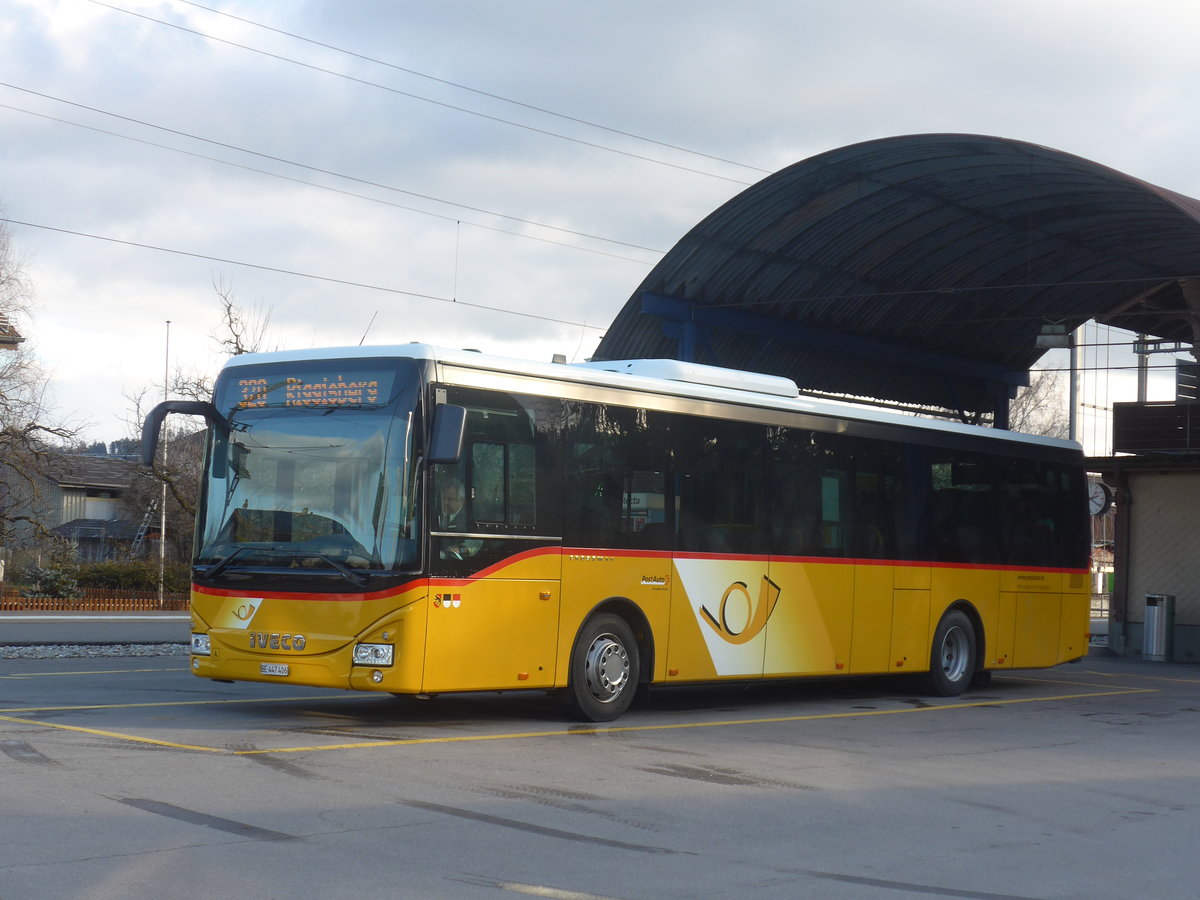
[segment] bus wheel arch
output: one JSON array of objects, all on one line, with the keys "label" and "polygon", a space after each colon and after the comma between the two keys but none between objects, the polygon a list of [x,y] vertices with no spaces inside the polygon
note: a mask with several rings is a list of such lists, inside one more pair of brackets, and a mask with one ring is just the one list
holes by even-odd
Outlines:
[{"label": "bus wheel arch", "polygon": [[929,669],[924,679],[924,685],[928,693],[937,696],[957,696],[964,692],[975,677],[977,669],[982,665],[984,638],[982,622],[973,605],[961,600],[947,609],[939,621],[931,644]]},{"label": "bus wheel arch", "polygon": [[641,685],[647,681],[652,667],[653,650],[648,623],[636,606],[618,597],[597,605],[584,620],[574,640],[568,662],[568,685],[560,694],[572,714],[586,721],[610,721],[617,718],[628,709]]},{"label": "bus wheel arch", "polygon": [[986,634],[982,618],[976,607],[971,603],[965,600],[960,600],[954,607],[962,610],[969,618],[974,628],[975,648],[973,670],[970,680],[970,687],[985,688],[991,684],[992,676],[992,671],[987,668],[986,645]]}]

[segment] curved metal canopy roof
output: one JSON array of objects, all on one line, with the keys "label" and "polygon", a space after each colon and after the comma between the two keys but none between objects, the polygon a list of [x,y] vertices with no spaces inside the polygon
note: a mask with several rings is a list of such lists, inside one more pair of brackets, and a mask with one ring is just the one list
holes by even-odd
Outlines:
[{"label": "curved metal canopy roof", "polygon": [[742,192],[696,225],[651,271],[610,326],[594,359],[679,358],[791,377],[805,390],[861,396],[994,416],[1003,425],[1009,399],[1043,353],[1036,340],[1044,324],[1064,325],[1068,331],[1091,319],[1169,340],[1193,342],[1200,302],[1200,202],[1051,148],[996,137],[939,134],[893,137],[840,148],[792,165]]}]

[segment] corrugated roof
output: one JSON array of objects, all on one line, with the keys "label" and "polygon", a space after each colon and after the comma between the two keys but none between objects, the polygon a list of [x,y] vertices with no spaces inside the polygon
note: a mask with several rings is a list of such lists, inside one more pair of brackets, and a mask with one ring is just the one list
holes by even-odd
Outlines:
[{"label": "corrugated roof", "polygon": [[680,357],[679,331],[692,322],[697,361],[791,377],[805,389],[991,413],[1002,373],[1025,373],[1045,352],[1034,344],[1044,322],[1064,323],[1071,329],[1091,319],[1171,340],[1194,340],[1182,285],[1200,276],[1200,202],[1055,149],[997,137],[940,134],[895,137],[844,147],[795,164],[745,190],[701,221],[651,271],[616,318],[596,352],[596,359]]},{"label": "corrugated roof", "polygon": [[122,492],[128,489],[137,472],[135,465],[129,460],[113,457],[104,457],[81,454],[56,454],[48,458],[45,464],[48,476],[62,487],[74,487],[106,489]]},{"label": "corrugated roof", "polygon": [[0,313],[0,349],[14,349],[25,340],[16,327],[3,313]]}]

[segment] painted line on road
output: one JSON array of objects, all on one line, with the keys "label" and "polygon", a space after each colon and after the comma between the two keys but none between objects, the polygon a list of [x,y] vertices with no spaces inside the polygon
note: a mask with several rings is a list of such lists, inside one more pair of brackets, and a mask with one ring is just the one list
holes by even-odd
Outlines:
[{"label": "painted line on road", "polygon": [[19,673],[0,674],[0,679],[25,680],[46,677],[76,676],[83,675],[91,676],[100,675],[159,672],[174,672],[187,671],[186,665],[177,667],[166,667],[122,669],[88,670],[53,672]]},{"label": "painted line on road", "polygon": [[463,743],[476,741],[521,739],[550,737],[601,736],[609,734],[787,723],[968,709],[1020,704],[1136,694],[1159,693],[1156,689],[1131,687],[1112,690],[1006,700],[991,699],[962,703],[920,707],[907,707],[885,710],[859,710],[848,712],[753,718],[700,722],[618,726],[587,726],[564,729],[491,735],[475,735],[416,738],[298,747],[261,748],[252,750],[232,751],[237,755],[249,755],[377,748],[433,744]]},{"label": "painted line on road", "polygon": [[128,742],[175,749],[222,753],[227,751],[222,748],[217,748],[198,745],[192,745],[155,739],[142,736],[82,727],[0,715],[0,722],[8,722],[17,724],[38,726],[116,739]]},{"label": "painted line on road", "polygon": [[[369,741],[242,750],[180,743],[121,733],[2,715],[0,721],[73,731],[155,746],[239,756],[344,750],[378,749],[409,746],[557,737],[596,736],[627,733],[789,723],[970,709],[1140,694],[1160,693],[1154,688],[1123,686],[1108,690],[1008,699],[992,699],[917,707],[733,719],[704,722],[680,722],[650,725],[599,726],[576,726],[551,730]],[[329,695],[306,697],[235,699],[197,701],[169,701],[153,703],[66,706],[5,710],[24,713],[36,712],[233,704],[293,702],[329,699]]]},{"label": "painted line on road", "polygon": [[[1200,684],[1200,678],[1184,678],[1150,674],[1144,674],[1130,673],[1122,672],[1119,677],[1133,679],[1138,679],[1171,683],[1190,684]],[[1119,676],[1108,673],[1096,671],[1088,671],[1084,674],[1107,678],[1114,678]]]},{"label": "painted line on road", "polygon": [[233,698],[181,701],[161,701],[137,703],[93,704],[78,704],[59,706],[48,706],[2,709],[3,713],[20,713],[25,714],[47,712],[114,710],[169,707],[178,707],[267,703],[286,703],[308,701],[327,700],[341,695],[335,694],[279,697]]}]

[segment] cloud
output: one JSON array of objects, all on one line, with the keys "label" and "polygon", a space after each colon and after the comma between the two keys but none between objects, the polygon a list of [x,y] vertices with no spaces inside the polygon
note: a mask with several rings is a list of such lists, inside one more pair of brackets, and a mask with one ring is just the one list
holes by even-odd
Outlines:
[{"label": "cloud", "polygon": [[[173,0],[112,0],[138,16],[79,0],[14,0],[0,27],[8,88],[0,88],[0,146],[0,205],[11,219],[129,242],[124,244],[16,225],[10,230],[37,286],[36,348],[55,373],[54,393],[63,409],[94,420],[88,439],[108,440],[123,432],[123,395],[161,380],[164,321],[170,319],[175,364],[212,371],[219,363],[210,335],[220,319],[214,281],[233,287],[240,302],[272,311],[272,341],[286,347],[418,340],[547,358],[551,352],[585,355],[658,257],[690,227],[767,171],[854,141],[921,131],[971,131],[1047,143],[1187,194],[1200,194],[1190,150],[1195,127],[1186,115],[1200,74],[1189,44],[1200,10],[1184,3],[984,2],[830,3],[763,0],[739,5],[709,0],[575,4],[450,0],[432,5],[320,0],[278,6],[224,1],[219,10],[361,54],[351,56]],[[84,129],[80,124],[172,147],[179,153]],[[274,173],[271,177],[186,153]]]}]

